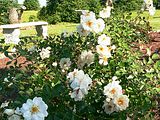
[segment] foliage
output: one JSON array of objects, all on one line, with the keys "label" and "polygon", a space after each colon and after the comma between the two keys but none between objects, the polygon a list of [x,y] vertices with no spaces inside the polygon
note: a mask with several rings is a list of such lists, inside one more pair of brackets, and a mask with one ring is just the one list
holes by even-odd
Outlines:
[{"label": "foliage", "polygon": [[26,8],[26,10],[38,10],[40,7],[39,1],[37,0],[25,0],[23,4]]},{"label": "foliage", "polygon": [[0,10],[0,24],[4,24],[9,23],[9,12],[8,14],[9,10],[8,12],[9,8],[16,7],[18,6],[18,4],[17,0],[0,0],[0,7],[1,5]]},{"label": "foliage", "polygon": [[[46,39],[38,38],[23,38],[17,46],[15,44],[16,52],[10,55],[8,50],[10,46],[4,44],[4,40],[1,40],[1,52],[12,59],[18,58],[20,56],[25,56],[31,63],[24,69],[20,69],[22,64],[17,64],[16,60],[9,69],[2,70],[3,75],[0,75],[0,102],[11,101],[8,108],[12,108],[21,107],[23,103],[25,103],[27,99],[31,99],[37,96],[41,96],[48,106],[48,114],[47,120],[52,120],[54,119],[59,120],[63,119],[68,120],[73,119],[77,120],[86,119],[113,119],[124,120],[128,117],[132,119],[152,119],[153,115],[151,109],[157,106],[156,100],[152,98],[159,93],[160,90],[158,86],[160,77],[160,59],[155,55],[146,57],[142,57],[141,53],[134,49],[134,42],[148,42],[147,32],[151,29],[147,21],[139,15],[133,19],[130,13],[125,14],[118,10],[114,10],[110,18],[105,19],[106,27],[104,33],[111,37],[111,43],[115,45],[116,49],[112,53],[112,57],[108,61],[108,65],[104,66],[99,64],[98,59],[98,55],[96,51],[97,40],[101,33],[98,34],[92,33],[85,37],[80,36],[77,32],[71,33],[62,33],[61,35],[51,36]],[[94,54],[95,58],[93,63],[89,65],[86,65],[81,69],[90,76],[93,82],[88,94],[80,101],[75,101],[71,98],[70,94],[72,90],[70,87],[69,81],[67,78],[68,73],[73,71],[78,65],[79,56],[83,50],[91,50]],[[113,76],[117,76],[118,80],[119,80],[125,94],[129,96],[129,106],[126,111],[119,112],[115,112],[109,115],[106,114],[102,108],[105,97],[103,93],[104,86],[108,84],[112,79]],[[70,58],[71,62],[72,62],[70,67],[64,71],[60,64],[61,58]],[[47,47],[50,52],[50,56],[43,60],[40,55],[42,49]],[[3,113],[3,118],[7,117]],[[52,64],[56,62],[58,65]]]},{"label": "foliage", "polygon": [[64,1],[60,0],[48,0],[47,5],[47,6],[42,8],[39,13],[38,17],[43,20],[48,21],[48,22],[53,24],[59,22],[74,22],[78,23],[79,21],[79,13],[74,10],[84,10],[84,9],[93,11],[97,13],[99,12],[101,7],[100,0],[62,0]]},{"label": "foliage", "polygon": [[34,15],[30,15],[29,19],[29,23],[30,22],[38,21],[37,17]]},{"label": "foliage", "polygon": [[156,8],[160,8],[160,1],[157,0],[153,0],[153,2],[156,7]]},{"label": "foliage", "polygon": [[118,0],[115,2],[115,6],[117,9],[117,7],[122,10],[125,11],[138,10],[140,10],[144,1],[142,0]]}]

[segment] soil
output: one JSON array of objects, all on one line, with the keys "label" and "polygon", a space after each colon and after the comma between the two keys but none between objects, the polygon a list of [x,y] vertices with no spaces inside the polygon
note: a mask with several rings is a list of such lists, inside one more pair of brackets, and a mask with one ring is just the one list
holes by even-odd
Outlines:
[{"label": "soil", "polygon": [[147,49],[148,47],[151,51],[151,54],[156,53],[158,53],[160,56],[160,32],[150,32],[148,35],[150,42],[147,44],[143,44],[139,45],[140,50],[145,56],[147,53]]},{"label": "soil", "polygon": [[[20,66],[21,69],[25,69],[25,67],[29,64],[31,64],[31,62],[28,62],[25,57],[21,57],[23,56],[19,57],[16,59],[12,60],[6,57],[1,59],[0,60],[0,69],[6,69],[11,67],[12,65],[14,68],[14,64],[17,60],[17,66]],[[11,63],[7,65],[8,62],[12,62]]]}]

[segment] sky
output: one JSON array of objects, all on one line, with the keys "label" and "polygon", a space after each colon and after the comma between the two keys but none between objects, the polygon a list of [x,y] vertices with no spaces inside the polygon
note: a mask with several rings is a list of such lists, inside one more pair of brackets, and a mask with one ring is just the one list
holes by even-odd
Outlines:
[{"label": "sky", "polygon": [[[42,8],[42,6],[46,6],[46,0],[39,0],[39,2],[41,6]],[[24,4],[23,3],[24,0],[18,0],[19,5],[20,4]]]}]

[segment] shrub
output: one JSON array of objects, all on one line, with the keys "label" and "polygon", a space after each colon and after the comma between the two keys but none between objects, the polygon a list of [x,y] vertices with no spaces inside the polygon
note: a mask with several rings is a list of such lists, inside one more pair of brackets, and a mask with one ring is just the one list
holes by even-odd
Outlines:
[{"label": "shrub", "polygon": [[142,5],[144,1],[142,0],[117,0],[115,4],[116,9],[117,7],[122,10],[125,11],[129,11],[140,10],[142,7]]},{"label": "shrub", "polygon": [[38,21],[37,17],[34,15],[30,15],[29,20],[29,22]]},{"label": "shrub", "polygon": [[[46,20],[47,18],[46,17],[47,11],[45,6],[43,6],[40,11],[39,11],[37,16],[38,16],[39,19],[47,21]],[[39,17],[40,16],[42,17]]]},{"label": "shrub", "polygon": [[[74,10],[78,10],[87,9],[95,12],[98,13],[98,12],[101,8],[100,0],[62,0],[64,1],[59,0],[53,1],[54,0],[49,0],[47,3],[46,9],[44,6],[40,11],[39,14],[39,19],[46,20],[50,23],[65,22],[79,22],[79,13]],[[53,16],[48,18],[47,17],[47,16]]]},{"label": "shrub", "polygon": [[[62,33],[61,35],[51,36],[46,39],[38,38],[23,38],[17,46],[15,44],[16,52],[10,55],[8,49],[10,45],[5,45],[3,40],[1,40],[1,52],[14,59],[24,55],[31,63],[24,70],[20,69],[21,65],[16,61],[10,69],[2,71],[4,75],[0,75],[0,83],[1,87],[0,92],[0,102],[4,103],[5,101],[10,102],[8,108],[12,108],[21,107],[27,110],[30,108],[35,101],[32,102],[32,98],[37,99],[37,106],[33,106],[34,109],[27,111],[34,113],[43,107],[37,109],[41,100],[44,110],[39,112],[45,112],[47,108],[45,104],[48,106],[48,113],[47,120],[60,119],[68,120],[73,119],[79,120],[84,119],[113,119],[124,120],[128,117],[132,119],[152,119],[153,115],[152,108],[156,108],[157,104],[156,100],[152,98],[160,92],[159,85],[160,60],[152,56],[142,57],[141,53],[133,48],[135,42],[147,42],[148,38],[146,35],[149,27],[147,22],[139,15],[135,19],[131,17],[131,13],[125,14],[115,10],[110,18],[104,19],[106,27],[104,31],[99,33],[93,32],[91,28],[82,23],[87,21],[84,20],[81,24],[84,30],[80,32],[86,32],[86,27],[90,33],[89,35],[83,36],[76,32],[72,33]],[[109,51],[106,54],[100,53],[105,49],[98,49],[102,51],[98,52],[97,46],[101,44]],[[125,104],[121,110],[115,103],[118,98],[120,98],[118,105]],[[114,93],[119,89],[120,96],[107,95],[110,93]],[[100,58],[104,55],[108,56],[108,59],[103,59],[107,64],[102,63]],[[99,41],[99,36],[106,34],[110,38],[102,39]],[[112,87],[116,87],[117,89],[108,90],[108,86]],[[9,117],[2,113],[3,118]],[[94,18],[89,22],[89,26],[92,26],[91,22]],[[27,99],[31,104],[26,103]],[[2,111],[6,109],[7,108],[2,108]],[[90,14],[94,16],[94,12]],[[103,43],[107,39],[107,43]],[[128,104],[128,97],[129,99],[129,107]],[[41,115],[46,117],[46,114]],[[115,104],[108,104],[112,102]],[[106,113],[110,110],[109,114]],[[112,46],[114,44],[116,48]],[[123,90],[123,94],[121,89],[121,87]],[[43,98],[43,103],[41,98]]]},{"label": "shrub", "polygon": [[38,10],[40,7],[39,1],[37,0],[25,0],[23,4],[26,8],[26,10]]}]

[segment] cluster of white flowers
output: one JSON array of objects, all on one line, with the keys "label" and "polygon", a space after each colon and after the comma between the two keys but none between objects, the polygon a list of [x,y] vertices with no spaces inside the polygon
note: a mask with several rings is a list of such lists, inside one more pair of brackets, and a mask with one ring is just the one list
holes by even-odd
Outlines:
[{"label": "cluster of white flowers", "polygon": [[91,50],[87,51],[86,50],[82,51],[82,52],[78,59],[78,67],[82,69],[85,64],[89,65],[88,66],[93,63],[94,59],[94,55]]},{"label": "cluster of white flowers", "polygon": [[[95,15],[96,14],[91,11],[92,12],[90,12],[86,10],[82,10],[81,13],[82,11],[81,20],[81,24],[77,27],[78,29],[79,34],[83,36],[85,36],[89,34],[91,32],[100,33],[98,32],[103,32],[103,31],[105,28],[105,23],[103,19],[102,18],[106,18],[110,17],[111,12],[111,8],[110,6],[106,6],[106,8],[103,8],[103,9],[99,14],[101,18],[100,18],[96,19]],[[108,63],[108,58],[112,57],[111,56],[111,50],[115,49],[115,46],[110,46],[111,44],[111,38],[107,36],[104,34],[103,34],[98,37],[98,44],[100,44],[96,46],[97,53],[99,54],[99,63],[105,65],[109,64]],[[78,62],[79,64],[79,68],[82,68],[86,63],[87,62],[83,62],[82,58],[85,59],[85,57],[84,58],[82,54]],[[85,56],[87,54],[87,52],[84,52]]]},{"label": "cluster of white flowers", "polygon": [[100,18],[96,19],[95,13],[91,11],[83,10],[82,11],[81,19],[81,23],[78,27],[77,25],[77,30],[81,36],[86,36],[91,32],[93,32],[98,33],[103,31],[105,27],[105,23],[103,19]]},{"label": "cluster of white flowers", "polygon": [[106,100],[104,102],[104,106],[103,104],[104,111],[108,114],[110,114],[114,112],[114,111],[118,112],[119,111],[125,110],[129,105],[129,101],[128,96],[124,95],[123,95],[122,91],[122,87],[119,85],[119,81],[117,81],[113,80],[113,81],[104,87],[104,95],[106,95]]},{"label": "cluster of white flowers", "polygon": [[148,10],[150,15],[153,16],[154,15],[156,10],[154,6],[153,5],[153,0],[144,0],[146,7]]},{"label": "cluster of white flowers", "polygon": [[111,45],[111,38],[107,36],[104,34],[102,34],[102,35],[98,37],[98,45],[96,47],[97,52],[99,55],[99,63],[105,65],[109,64],[108,63],[108,58],[112,57],[111,56],[111,50],[115,49],[115,48],[114,44],[113,46],[109,46]]},{"label": "cluster of white flowers", "polygon": [[49,47],[45,48],[42,48],[41,53],[40,51],[40,56],[42,60],[46,58],[49,58],[50,56],[50,52],[51,48]]},{"label": "cluster of white flowers", "polygon": [[35,97],[33,100],[29,99],[28,99],[26,103],[23,104],[21,108],[17,107],[16,110],[12,109],[5,109],[4,113],[8,115],[8,117],[9,115],[8,120],[21,120],[21,116],[23,116],[25,120],[44,120],[46,116],[47,117],[48,116],[48,112],[47,111],[48,107],[44,102],[41,97]]},{"label": "cluster of white flowers", "polygon": [[70,84],[71,82],[70,86],[73,90],[74,91],[70,94],[72,99],[73,97],[75,101],[81,101],[82,99],[83,97],[84,99],[84,95],[88,94],[88,90],[89,90],[92,83],[92,79],[90,78],[88,74],[84,74],[84,72],[82,70],[74,69],[74,71],[69,73],[67,77],[69,80],[70,78]]}]

